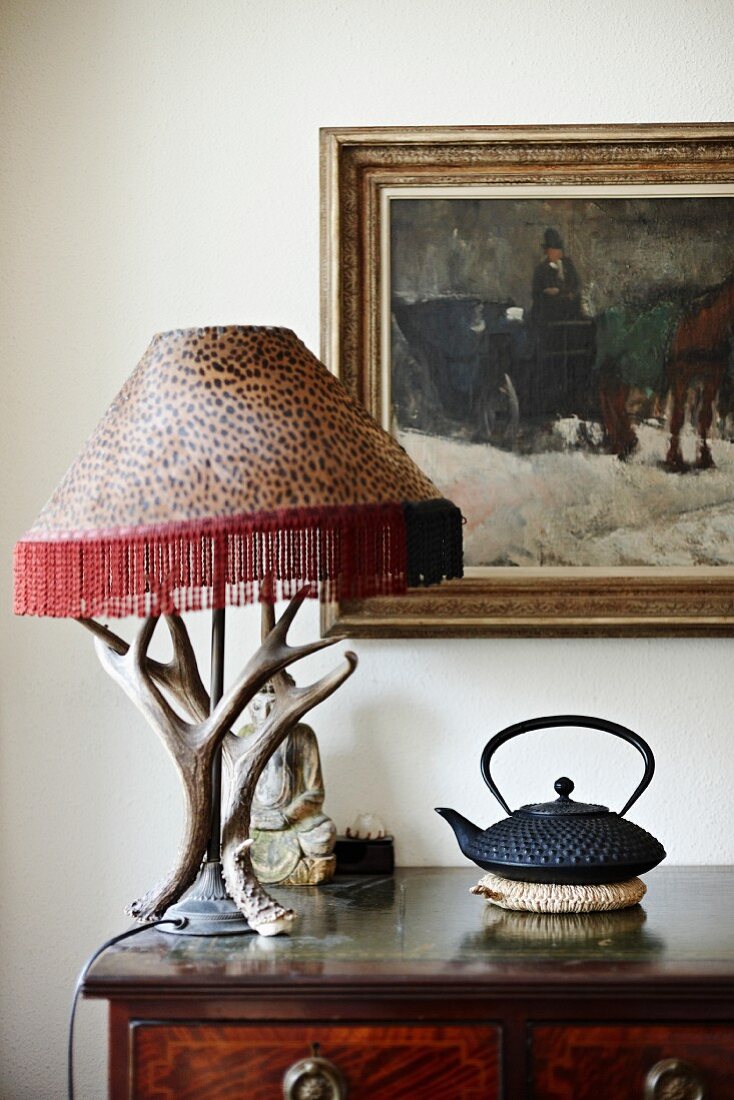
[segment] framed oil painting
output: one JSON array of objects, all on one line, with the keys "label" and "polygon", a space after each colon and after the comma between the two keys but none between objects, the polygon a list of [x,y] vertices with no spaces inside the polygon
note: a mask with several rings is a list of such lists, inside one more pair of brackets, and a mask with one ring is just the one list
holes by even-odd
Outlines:
[{"label": "framed oil painting", "polygon": [[397,598],[347,602],[324,609],[323,631],[363,636],[659,634],[729,634],[734,622],[734,125],[321,131],[322,198],[322,355],[325,362],[462,511],[465,518],[465,579]]}]

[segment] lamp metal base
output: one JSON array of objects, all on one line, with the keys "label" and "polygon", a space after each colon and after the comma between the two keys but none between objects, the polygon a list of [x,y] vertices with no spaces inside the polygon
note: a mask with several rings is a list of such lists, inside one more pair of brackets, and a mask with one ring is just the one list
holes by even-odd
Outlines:
[{"label": "lamp metal base", "polygon": [[166,918],[186,918],[185,926],[162,925],[159,930],[167,934],[190,936],[209,936],[238,935],[254,931],[228,894],[223,879],[221,862],[217,860],[207,860],[203,864],[196,881],[176,904],[170,907],[165,914]]}]

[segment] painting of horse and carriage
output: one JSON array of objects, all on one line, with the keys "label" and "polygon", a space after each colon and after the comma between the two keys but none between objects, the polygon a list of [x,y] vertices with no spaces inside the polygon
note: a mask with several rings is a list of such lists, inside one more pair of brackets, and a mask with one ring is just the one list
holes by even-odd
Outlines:
[{"label": "painting of horse and carriage", "polygon": [[392,432],[466,517],[465,560],[469,566],[681,566],[734,564],[734,198],[716,194],[614,194],[609,190],[572,196],[462,197],[435,195],[391,199],[389,210],[389,373]]}]

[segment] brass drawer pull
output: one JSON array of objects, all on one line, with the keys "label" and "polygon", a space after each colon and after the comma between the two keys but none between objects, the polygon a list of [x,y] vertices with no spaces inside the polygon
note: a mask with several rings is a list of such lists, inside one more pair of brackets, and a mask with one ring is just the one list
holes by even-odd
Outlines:
[{"label": "brass drawer pull", "polygon": [[347,1095],[347,1088],[343,1077],[335,1064],[319,1055],[319,1043],[312,1043],[312,1055],[295,1063],[285,1073],[283,1081],[283,1092],[284,1100],[344,1100]]},{"label": "brass drawer pull", "polygon": [[699,1073],[692,1065],[678,1059],[665,1059],[656,1063],[649,1071],[646,1078],[644,1100],[706,1100],[706,1091],[704,1083]]}]

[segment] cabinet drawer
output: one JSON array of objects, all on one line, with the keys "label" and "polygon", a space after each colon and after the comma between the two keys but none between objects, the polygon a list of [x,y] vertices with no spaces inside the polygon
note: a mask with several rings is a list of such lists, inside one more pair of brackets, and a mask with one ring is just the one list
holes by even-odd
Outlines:
[{"label": "cabinet drawer", "polygon": [[[688,1063],[705,1086],[707,1100],[731,1100],[734,1079],[734,1027],[713,1025],[615,1026],[536,1026],[531,1028],[534,1100],[647,1100],[645,1091],[651,1069],[663,1060],[674,1059]],[[656,1098],[679,1096],[687,1098],[695,1096],[697,1090],[684,1088],[680,1080],[674,1084],[669,1075],[667,1082],[660,1081],[657,1091],[647,1092]]]},{"label": "cabinet drawer", "polygon": [[499,1028],[487,1025],[339,1026],[261,1025],[184,1022],[175,1024],[140,1021],[131,1025],[131,1098],[138,1100],[234,1100],[282,1100],[284,1075],[293,1064],[310,1056],[312,1044],[319,1043],[319,1055],[336,1065],[346,1082],[349,1100],[414,1100],[418,1095],[440,1100],[499,1100]]}]

